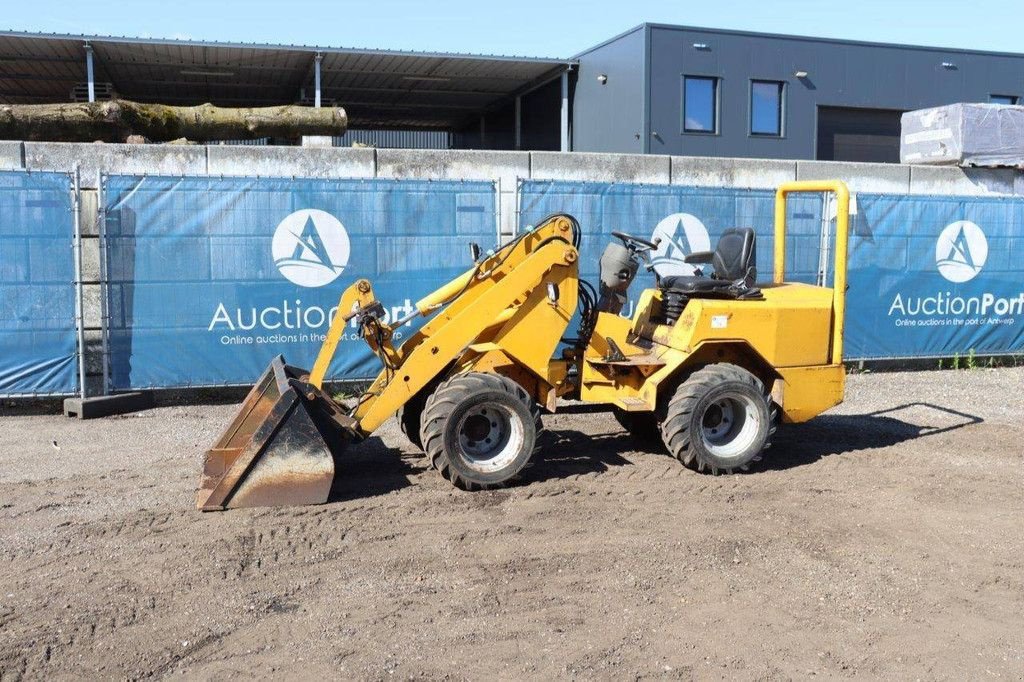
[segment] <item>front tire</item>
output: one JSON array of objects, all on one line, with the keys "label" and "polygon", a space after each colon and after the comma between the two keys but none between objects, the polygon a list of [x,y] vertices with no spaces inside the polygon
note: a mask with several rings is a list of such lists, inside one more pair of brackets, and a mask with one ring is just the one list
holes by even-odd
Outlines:
[{"label": "front tire", "polygon": [[752,462],[759,461],[775,430],[777,410],[760,380],[742,368],[728,363],[719,363],[707,366],[695,372],[679,386],[670,400],[661,429],[662,440],[671,454],[689,468],[714,475],[747,469]]},{"label": "front tire", "polygon": [[466,490],[486,489],[500,487],[513,480],[529,462],[534,453],[542,427],[539,408],[523,388],[508,378],[495,374],[473,372],[454,376],[445,381],[428,397],[421,416],[421,439],[423,447],[433,466],[456,486]]}]

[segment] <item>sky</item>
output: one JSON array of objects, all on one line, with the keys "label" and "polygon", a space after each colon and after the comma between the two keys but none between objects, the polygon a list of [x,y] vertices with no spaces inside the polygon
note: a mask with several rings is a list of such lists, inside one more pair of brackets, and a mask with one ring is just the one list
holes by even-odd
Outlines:
[{"label": "sky", "polygon": [[10,30],[349,47],[357,47],[554,57],[568,57],[643,22],[654,22],[827,37],[1024,53],[1024,0],[857,0],[853,3],[800,0],[680,0],[672,1],[618,0],[244,0],[101,0],[94,2],[59,0],[0,0],[0,30]]}]

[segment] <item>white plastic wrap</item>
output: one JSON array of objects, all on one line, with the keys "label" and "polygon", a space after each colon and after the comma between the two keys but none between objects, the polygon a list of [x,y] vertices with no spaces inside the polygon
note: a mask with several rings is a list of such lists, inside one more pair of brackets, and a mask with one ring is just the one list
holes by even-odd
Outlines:
[{"label": "white plastic wrap", "polygon": [[901,145],[901,162],[907,164],[926,164],[994,167],[1024,167],[1024,106],[988,104],[959,103],[945,106],[908,112],[902,115]]}]

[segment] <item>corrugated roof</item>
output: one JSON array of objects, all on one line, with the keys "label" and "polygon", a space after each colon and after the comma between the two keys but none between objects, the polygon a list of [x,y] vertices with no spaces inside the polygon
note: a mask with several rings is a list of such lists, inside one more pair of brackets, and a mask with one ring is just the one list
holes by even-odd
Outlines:
[{"label": "corrugated roof", "polygon": [[345,107],[354,127],[458,127],[518,93],[554,77],[570,66],[571,62],[556,59],[326,47],[206,42],[121,37],[0,32],[0,103],[33,103],[69,101],[72,88],[86,81],[85,44],[93,46],[96,82],[109,83],[120,97],[139,101],[186,105],[207,102],[228,106],[261,106],[292,103],[313,97],[315,54],[321,53],[322,98]]}]

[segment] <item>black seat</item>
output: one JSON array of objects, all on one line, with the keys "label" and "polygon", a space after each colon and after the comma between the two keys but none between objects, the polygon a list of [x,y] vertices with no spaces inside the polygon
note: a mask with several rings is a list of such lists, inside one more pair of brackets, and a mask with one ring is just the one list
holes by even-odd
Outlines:
[{"label": "black seat", "polygon": [[686,263],[712,263],[715,271],[709,276],[670,276],[661,280],[661,289],[694,298],[760,298],[760,290],[753,286],[756,280],[756,238],[753,228],[729,228],[722,233],[714,252],[697,252],[686,257]]}]

